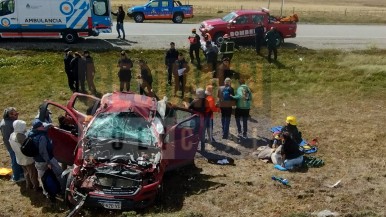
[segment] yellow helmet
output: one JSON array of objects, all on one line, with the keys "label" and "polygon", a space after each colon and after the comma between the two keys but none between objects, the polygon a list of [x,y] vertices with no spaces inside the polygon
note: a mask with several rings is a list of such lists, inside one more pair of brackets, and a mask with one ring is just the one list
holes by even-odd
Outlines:
[{"label": "yellow helmet", "polygon": [[295,126],[297,125],[297,121],[295,116],[287,116],[286,121],[286,123],[288,123]]}]

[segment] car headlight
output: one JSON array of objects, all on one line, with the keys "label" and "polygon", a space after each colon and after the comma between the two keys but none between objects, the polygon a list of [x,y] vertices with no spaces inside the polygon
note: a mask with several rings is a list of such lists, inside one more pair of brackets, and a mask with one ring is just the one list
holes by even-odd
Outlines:
[{"label": "car headlight", "polygon": [[212,30],[214,27],[211,25],[209,25],[205,28],[209,31]]},{"label": "car headlight", "polygon": [[127,13],[130,14],[132,13],[133,9],[131,8],[129,8]]}]

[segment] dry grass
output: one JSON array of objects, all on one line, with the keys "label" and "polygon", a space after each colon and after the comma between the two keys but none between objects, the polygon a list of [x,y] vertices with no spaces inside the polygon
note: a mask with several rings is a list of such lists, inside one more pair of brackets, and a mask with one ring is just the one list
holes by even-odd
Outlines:
[{"label": "dry grass", "polygon": [[[263,117],[270,120],[270,124],[260,127],[265,130],[272,125],[282,124],[285,116],[292,114],[298,116],[299,126],[305,138],[319,137],[321,150],[315,155],[326,161],[325,167],[310,169],[306,172],[280,172],[273,169],[271,164],[265,164],[249,155],[255,149],[231,142],[227,146],[243,152],[239,155],[230,155],[236,159],[235,166],[222,166],[211,164],[201,157],[196,160],[197,169],[191,168],[170,174],[166,179],[167,189],[160,203],[146,211],[125,213],[102,211],[84,211],[83,216],[208,216],[311,216],[312,212],[328,209],[339,213],[343,216],[386,216],[386,163],[384,156],[386,149],[382,142],[385,138],[386,78],[386,60],[382,57],[386,55],[385,50],[372,50],[357,52],[294,50],[280,49],[279,53],[280,65],[268,65],[265,59],[255,56],[252,50],[243,50],[243,55],[236,53],[233,65],[248,81],[256,97],[253,112],[255,117]],[[1,108],[12,105],[22,110],[21,119],[29,119],[34,116],[38,103],[46,97],[64,103],[69,95],[65,85],[61,62],[61,54],[50,52],[12,52],[0,51],[2,58],[0,62],[2,85],[0,89],[4,96],[0,103]],[[2,216],[65,216],[65,208],[63,204],[52,207],[42,196],[25,193],[22,188],[5,180],[0,180],[0,190],[2,205]],[[115,61],[107,60],[105,56],[115,57],[115,53],[109,52],[93,53],[97,63],[97,86],[103,92],[116,90]],[[148,57],[150,67],[158,77],[155,82],[159,95],[170,94],[165,87],[165,74],[156,70],[162,68],[162,51],[131,51],[130,55],[134,57],[140,55]],[[190,83],[201,87],[207,83],[208,75],[194,76],[195,70],[189,78]],[[274,182],[270,178],[273,174],[289,179],[293,187],[287,188]],[[342,187],[330,189],[324,185],[333,183],[342,178]],[[20,65],[8,64],[14,55],[23,57]],[[3,148],[0,154],[6,166],[10,164]],[[262,130],[256,133],[263,138],[268,133]],[[216,150],[220,154],[230,154],[225,150]],[[258,124],[250,123],[251,128],[265,123],[259,122]],[[50,79],[49,83],[40,80]],[[177,104],[179,99],[173,99]]]}]

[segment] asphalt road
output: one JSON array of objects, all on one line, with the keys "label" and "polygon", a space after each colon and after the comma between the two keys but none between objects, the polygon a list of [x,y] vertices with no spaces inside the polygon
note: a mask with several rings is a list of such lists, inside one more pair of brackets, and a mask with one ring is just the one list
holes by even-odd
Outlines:
[{"label": "asphalt road", "polygon": [[[311,49],[365,49],[374,47],[386,49],[386,26],[382,25],[321,25],[299,24],[297,30],[297,37],[285,40],[287,46],[299,46]],[[148,48],[163,49],[168,47],[170,41],[176,42],[177,47],[188,47],[187,37],[190,33],[192,28],[198,28],[200,24],[144,23],[125,23],[126,38],[127,42],[119,42],[117,46],[125,48],[139,48],[137,49]],[[113,33],[100,35],[97,38],[109,41],[113,44],[117,36],[115,25],[113,27]]]},{"label": "asphalt road", "polygon": [[[103,34],[97,37],[90,37],[82,40],[77,44],[69,45],[60,40],[54,39],[0,39],[0,48],[16,50],[25,49],[62,50],[67,47],[73,48],[75,50],[84,50],[82,49],[97,50],[126,49],[167,49],[171,41],[175,42],[178,49],[188,48],[189,44],[187,38],[190,33],[192,28],[198,28],[200,24],[184,24],[162,23],[130,23],[125,23],[126,41],[118,39],[114,24],[113,29],[113,33]],[[311,49],[362,49],[375,48],[386,49],[386,25],[322,25],[298,24],[297,38],[285,39],[284,46],[293,48],[300,47]]]}]

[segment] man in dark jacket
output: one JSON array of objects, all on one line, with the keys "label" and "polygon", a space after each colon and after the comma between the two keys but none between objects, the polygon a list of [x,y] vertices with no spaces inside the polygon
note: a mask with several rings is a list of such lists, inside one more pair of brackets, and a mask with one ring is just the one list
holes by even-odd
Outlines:
[{"label": "man in dark jacket", "polygon": [[272,61],[272,59],[271,57],[273,51],[274,57],[275,62],[277,59],[277,41],[280,40],[280,36],[275,27],[271,27],[271,28],[266,34],[265,39],[267,43],[268,53],[268,60],[271,64]]},{"label": "man in dark jacket", "polygon": [[116,29],[118,33],[118,37],[116,38],[120,38],[121,37],[120,32],[121,29],[122,33],[122,39],[125,40],[124,22],[125,14],[125,13],[122,6],[120,6],[119,5],[118,10],[116,13],[112,12],[110,13],[113,14],[115,16],[117,16],[117,22]]},{"label": "man in dark jacket", "polygon": [[171,49],[167,50],[165,57],[165,64],[167,68],[168,72],[168,85],[171,85],[172,76],[173,72],[173,65],[176,61],[178,59],[178,55],[179,53],[175,48],[175,44],[176,43],[172,42],[170,44],[170,48]]},{"label": "man in dark jacket", "polygon": [[210,68],[210,71],[215,73],[213,74],[216,75],[217,66],[218,48],[211,43],[211,41],[207,41],[206,44],[206,55],[207,63]]},{"label": "man in dark jacket", "polygon": [[264,25],[263,27],[262,23],[258,23],[257,27],[255,29],[255,46],[256,52],[259,56],[260,54],[260,49],[263,42],[264,36]]},{"label": "man in dark jacket", "polygon": [[78,52],[75,52],[75,56],[74,57],[71,61],[70,65],[71,69],[71,76],[73,80],[74,86],[74,90],[72,91],[79,92],[79,69],[83,67],[80,66],[82,65],[81,60],[82,57],[81,56]]},{"label": "man in dark jacket", "polygon": [[69,87],[71,91],[75,91],[74,80],[72,77],[71,64],[72,59],[74,58],[72,52],[69,48],[67,48],[65,49],[64,64],[65,68],[65,72],[67,76],[68,82]]},{"label": "man in dark jacket", "polygon": [[[192,34],[188,37],[190,45],[189,53],[190,55],[191,62],[192,64],[195,58],[197,59],[197,68],[200,69],[201,69],[201,65],[200,61],[199,52],[201,46],[200,37],[196,32],[196,28],[192,29]],[[195,57],[193,54],[194,51]]]}]

